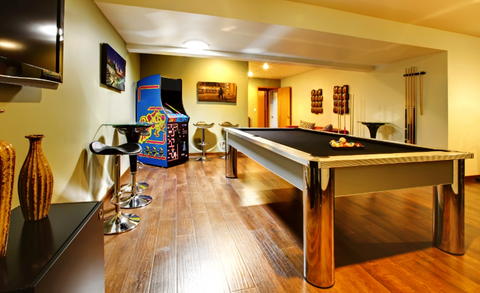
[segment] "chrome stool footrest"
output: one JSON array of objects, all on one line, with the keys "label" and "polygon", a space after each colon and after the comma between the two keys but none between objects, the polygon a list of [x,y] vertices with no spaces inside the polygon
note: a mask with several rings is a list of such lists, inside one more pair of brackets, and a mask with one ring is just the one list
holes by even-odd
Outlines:
[{"label": "chrome stool footrest", "polygon": [[135,228],[139,224],[140,218],[138,215],[126,213],[116,213],[111,217],[104,220],[104,234],[108,235],[113,234],[120,234]]}]

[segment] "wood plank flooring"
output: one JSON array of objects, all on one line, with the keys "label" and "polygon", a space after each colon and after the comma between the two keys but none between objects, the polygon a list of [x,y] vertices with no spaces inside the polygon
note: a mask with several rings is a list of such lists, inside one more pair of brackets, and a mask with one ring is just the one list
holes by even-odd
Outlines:
[{"label": "wood plank flooring", "polygon": [[209,162],[197,162],[192,157],[188,163],[166,169],[147,165],[137,175],[137,181],[147,181],[151,186],[143,192],[153,197],[153,202],[144,209],[127,210],[142,217],[138,228],[123,234],[105,237],[105,292],[193,292],[197,293],[228,292],[381,292],[480,292],[480,183],[468,179],[466,186],[466,255],[454,256],[432,247],[432,188],[418,188],[337,198],[335,210],[335,240],[336,284],[330,289],[318,289],[303,279],[302,224],[302,192],[245,156],[238,156],[238,179],[226,179],[224,175],[224,161],[214,154],[209,156],[214,159]]}]

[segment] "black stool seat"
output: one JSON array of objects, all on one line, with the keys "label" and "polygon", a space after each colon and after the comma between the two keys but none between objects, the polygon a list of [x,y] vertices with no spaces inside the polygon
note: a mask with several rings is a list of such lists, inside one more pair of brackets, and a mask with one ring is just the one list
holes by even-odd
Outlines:
[{"label": "black stool seat", "polygon": [[90,150],[94,153],[98,155],[135,155],[140,153],[142,149],[139,143],[127,143],[117,146],[112,146],[106,145],[98,141],[95,141],[90,144]]}]

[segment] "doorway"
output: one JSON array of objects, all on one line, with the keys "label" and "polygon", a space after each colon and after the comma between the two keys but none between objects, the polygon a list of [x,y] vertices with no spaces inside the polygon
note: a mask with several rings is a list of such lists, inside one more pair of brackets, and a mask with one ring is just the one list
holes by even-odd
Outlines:
[{"label": "doorway", "polygon": [[257,93],[258,106],[257,104],[258,111],[257,114],[258,127],[285,127],[291,125],[291,87],[277,88],[271,88],[259,87]]}]

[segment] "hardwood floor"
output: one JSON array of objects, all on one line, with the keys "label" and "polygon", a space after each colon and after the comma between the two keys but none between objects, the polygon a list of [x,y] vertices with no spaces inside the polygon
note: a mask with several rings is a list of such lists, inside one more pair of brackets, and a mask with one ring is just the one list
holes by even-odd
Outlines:
[{"label": "hardwood floor", "polygon": [[213,161],[202,163],[192,159],[185,164],[167,169],[149,166],[139,170],[138,181],[148,181],[150,187],[143,192],[153,197],[153,202],[145,208],[127,211],[140,215],[141,221],[139,228],[120,235],[105,236],[105,280],[106,292],[240,292],[249,293],[260,292],[480,292],[480,183],[468,179],[466,186],[466,255],[454,256],[432,247],[432,188],[418,188],[337,198],[335,205],[335,236],[336,284],[330,289],[319,289],[303,280],[302,225],[302,192],[248,158],[239,155],[238,166],[238,179],[226,179],[224,175],[224,160],[212,154]]}]

